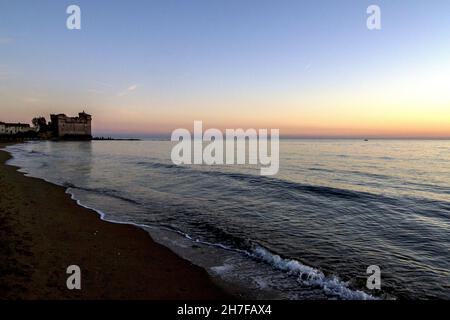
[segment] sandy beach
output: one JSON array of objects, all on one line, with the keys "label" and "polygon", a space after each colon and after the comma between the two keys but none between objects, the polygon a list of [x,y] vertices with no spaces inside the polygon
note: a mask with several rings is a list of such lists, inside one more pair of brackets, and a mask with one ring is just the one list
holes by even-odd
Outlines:
[{"label": "sandy beach", "polygon": [[[115,224],[101,220],[97,213],[79,206],[65,193],[65,189],[38,179],[26,177],[15,168],[4,163],[11,157],[6,151],[0,151],[0,243],[0,299],[225,299],[231,297],[212,282],[206,271],[177,256],[170,250],[154,242],[146,231],[130,225]],[[82,273],[82,290],[68,290],[66,284],[67,277],[66,270],[69,265],[79,265]]]}]

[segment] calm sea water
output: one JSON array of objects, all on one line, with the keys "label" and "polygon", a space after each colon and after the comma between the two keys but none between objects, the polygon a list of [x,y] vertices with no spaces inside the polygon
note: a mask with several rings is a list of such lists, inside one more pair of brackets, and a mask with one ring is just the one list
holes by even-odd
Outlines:
[{"label": "calm sea water", "polygon": [[[450,141],[410,141],[376,140],[366,142],[353,140],[282,140],[280,147],[280,172],[274,177],[260,177],[258,168],[250,166],[174,166],[170,160],[171,141],[34,142],[7,147],[14,157],[10,162],[29,174],[66,187],[80,204],[97,210],[107,220],[137,224],[147,229],[154,238],[184,257],[203,267],[226,284],[256,298],[309,299],[364,299],[369,298],[398,299],[435,298],[450,299]],[[381,267],[381,291],[366,289],[367,269],[371,264]]]}]

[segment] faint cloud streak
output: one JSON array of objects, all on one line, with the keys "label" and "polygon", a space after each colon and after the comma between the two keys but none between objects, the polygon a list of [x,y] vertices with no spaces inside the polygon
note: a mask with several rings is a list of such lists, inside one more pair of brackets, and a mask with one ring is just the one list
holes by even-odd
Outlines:
[{"label": "faint cloud streak", "polygon": [[126,96],[127,95],[132,92],[136,90],[138,86],[137,84],[132,84],[134,85],[131,85],[124,91],[119,92],[117,95],[120,97]]}]

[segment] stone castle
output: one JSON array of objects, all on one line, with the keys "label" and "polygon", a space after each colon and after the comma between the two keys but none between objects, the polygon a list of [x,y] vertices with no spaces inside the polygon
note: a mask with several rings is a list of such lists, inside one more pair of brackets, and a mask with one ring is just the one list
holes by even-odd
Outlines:
[{"label": "stone castle", "polygon": [[67,139],[92,139],[91,126],[92,116],[88,114],[84,112],[79,113],[77,117],[69,117],[64,114],[54,114],[50,115],[51,119],[51,123],[50,125],[53,132],[53,136],[56,138]]}]

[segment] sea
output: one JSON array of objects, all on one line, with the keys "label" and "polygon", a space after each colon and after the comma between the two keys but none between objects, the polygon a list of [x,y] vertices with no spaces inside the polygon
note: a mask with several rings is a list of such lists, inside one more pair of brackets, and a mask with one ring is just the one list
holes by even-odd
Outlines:
[{"label": "sea", "polygon": [[[8,163],[20,167],[20,171],[61,186],[82,206],[94,209],[104,220],[136,225],[147,230],[154,239],[189,261],[204,268],[218,283],[250,299],[450,299],[450,140],[370,140],[280,139],[280,170],[275,176],[261,176],[258,165],[174,165],[170,157],[173,142],[155,139],[138,141],[109,141],[69,142],[35,141],[6,147],[13,157]],[[372,286],[374,279],[379,279],[379,288]]]}]

